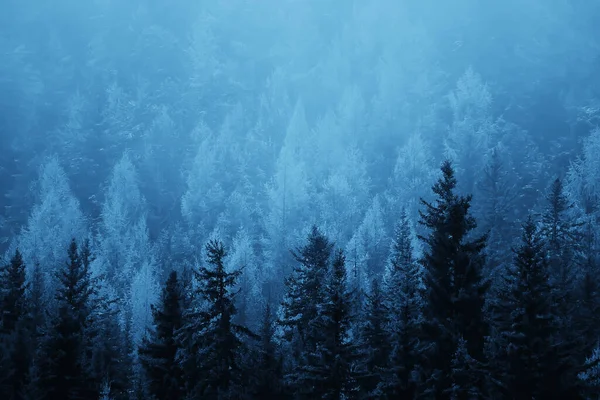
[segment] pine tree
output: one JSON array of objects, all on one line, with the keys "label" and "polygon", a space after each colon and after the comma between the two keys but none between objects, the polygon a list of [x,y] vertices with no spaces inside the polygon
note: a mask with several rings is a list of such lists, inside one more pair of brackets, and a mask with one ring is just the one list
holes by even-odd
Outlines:
[{"label": "pine tree", "polygon": [[345,257],[340,249],[335,255],[331,266],[326,277],[323,290],[324,294],[323,302],[318,305],[318,316],[314,324],[317,333],[317,345],[314,349],[307,352],[307,364],[300,367],[302,375],[300,381],[309,388],[310,398],[316,398],[337,400],[353,398],[357,396],[357,377],[354,371],[354,365],[358,357],[358,347],[349,332],[353,325],[352,310],[352,293],[347,289]]},{"label": "pine tree", "polygon": [[244,339],[248,337],[255,338],[256,336],[246,328],[231,322],[236,315],[235,294],[232,290],[242,272],[238,269],[232,272],[226,272],[224,261],[226,253],[221,241],[211,240],[206,247],[208,262],[211,268],[201,267],[194,273],[199,286],[196,292],[198,303],[185,313],[183,331],[184,344],[183,367],[185,371],[187,395],[193,398],[241,398],[247,381],[248,374],[242,361],[243,355],[248,351]]},{"label": "pine tree", "polygon": [[278,352],[276,343],[274,341],[274,322],[270,304],[267,303],[264,313],[260,333],[260,346],[258,350],[258,360],[255,370],[257,374],[254,393],[254,398],[269,399],[281,398],[284,396],[283,385],[283,367],[281,358]]},{"label": "pine tree", "polygon": [[470,214],[471,196],[460,196],[455,193],[456,183],[453,167],[449,161],[445,161],[441,168],[442,176],[433,187],[433,192],[437,197],[433,203],[422,200],[425,210],[420,212],[422,225],[429,229],[429,235],[419,237],[426,245],[423,257],[421,261],[425,270],[425,328],[429,343],[434,344],[426,356],[430,375],[428,386],[437,398],[447,398],[446,390],[452,386],[451,377],[452,359],[461,335],[466,340],[468,353],[479,362],[483,359],[484,339],[487,334],[488,327],[483,314],[484,300],[488,285],[483,281],[481,271],[485,261],[484,252],[486,241],[486,236],[470,240],[468,235],[476,228],[476,221]]},{"label": "pine tree", "polygon": [[29,332],[27,300],[26,293],[27,288],[25,266],[21,253],[17,249],[10,262],[0,270],[0,319],[0,351],[2,355],[0,359],[0,389],[11,399],[21,399],[26,385],[32,354],[31,341]]},{"label": "pine tree", "polygon": [[80,254],[76,241],[72,240],[68,250],[68,262],[58,273],[59,286],[56,294],[57,312],[52,321],[44,344],[43,365],[41,369],[43,373],[41,384],[45,399],[93,399],[98,398],[99,383],[94,380],[88,364],[91,347],[89,332],[93,310],[92,297],[94,293],[87,262],[85,262],[86,253]]},{"label": "pine tree", "polygon": [[388,366],[385,372],[386,378],[383,387],[384,393],[390,398],[413,398],[416,394],[419,383],[417,376],[420,368],[419,352],[423,350],[420,341],[422,334],[423,295],[421,286],[422,276],[422,269],[415,257],[412,242],[409,221],[406,214],[403,210],[395,234],[389,263],[386,271],[384,291],[385,301],[388,312],[388,341],[391,347]]},{"label": "pine tree", "polygon": [[317,227],[313,226],[308,236],[306,245],[292,252],[297,262],[290,277],[285,280],[286,293],[282,305],[282,314],[278,322],[284,331],[284,342],[288,349],[286,372],[286,386],[299,395],[310,388],[302,385],[303,374],[299,371],[310,363],[306,356],[316,350],[318,343],[318,334],[315,324],[319,316],[319,304],[323,304],[324,300],[323,284],[327,275],[333,246],[325,235],[320,232]]},{"label": "pine tree", "polygon": [[371,292],[366,297],[366,304],[364,314],[364,322],[362,326],[361,339],[364,367],[364,376],[360,378],[361,386],[361,391],[366,399],[372,396],[380,396],[381,392],[378,388],[383,382],[388,361],[391,350],[391,346],[389,342],[388,325],[388,309],[386,306],[383,292],[377,279],[373,279],[371,286]]},{"label": "pine tree", "polygon": [[574,385],[576,381],[576,369],[580,363],[577,359],[578,353],[582,353],[581,333],[573,329],[576,324],[576,306],[575,291],[576,279],[582,259],[582,224],[573,218],[572,214],[574,205],[566,196],[562,180],[558,178],[552,182],[546,198],[547,205],[542,215],[541,234],[545,240],[547,257],[549,264],[549,277],[552,283],[555,312],[558,318],[559,330],[556,340],[567,357],[568,364],[564,367],[568,369],[564,374],[565,385]]},{"label": "pine tree", "polygon": [[177,273],[172,270],[163,289],[159,305],[152,307],[152,311],[154,323],[154,328],[150,333],[149,337],[145,337],[139,349],[140,359],[147,376],[148,388],[151,398],[158,399],[171,399],[175,400],[183,398],[183,372],[176,358],[180,347],[176,334],[182,323],[181,296]]},{"label": "pine tree", "polygon": [[549,266],[545,254],[545,244],[541,234],[531,216],[523,225],[522,244],[515,250],[514,265],[506,271],[505,290],[500,293],[499,303],[503,318],[497,323],[504,352],[497,361],[501,371],[496,378],[501,382],[505,394],[521,399],[542,398],[577,398],[576,393],[569,388],[563,386],[563,377],[565,361],[559,343],[555,342],[559,328],[552,296],[552,286],[549,280]]},{"label": "pine tree", "polygon": [[458,344],[452,363],[452,371],[451,375],[453,384],[449,390],[450,400],[475,400],[484,398],[479,388],[484,386],[482,381],[483,375],[479,363],[471,357],[468,353],[466,341],[460,337]]}]

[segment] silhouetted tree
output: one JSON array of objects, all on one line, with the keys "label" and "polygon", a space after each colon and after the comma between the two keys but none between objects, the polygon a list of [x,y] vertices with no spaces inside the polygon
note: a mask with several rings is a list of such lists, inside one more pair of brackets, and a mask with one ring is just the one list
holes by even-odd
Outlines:
[{"label": "silhouetted tree", "polygon": [[435,394],[436,398],[446,398],[448,389],[452,386],[451,378],[452,360],[460,338],[465,338],[467,350],[471,357],[479,361],[483,359],[484,338],[489,330],[483,314],[484,299],[488,285],[482,279],[482,267],[485,261],[484,253],[486,236],[470,240],[469,235],[476,226],[476,221],[470,214],[471,196],[461,196],[456,194],[456,181],[451,163],[445,160],[441,168],[442,176],[433,186],[433,191],[437,198],[432,203],[422,200],[425,210],[420,212],[422,225],[429,229],[427,236],[419,236],[426,246],[423,257],[421,261],[425,271],[425,297],[424,328],[428,339],[433,345],[426,355],[430,373],[427,384],[428,390]]},{"label": "silhouetted tree", "polygon": [[171,399],[175,400],[183,398],[183,372],[176,358],[180,347],[176,335],[182,324],[182,316],[180,287],[176,271],[172,271],[169,276],[163,289],[159,304],[152,307],[154,326],[149,335],[144,338],[139,350],[141,364],[146,372],[148,384],[148,392],[153,399]]}]

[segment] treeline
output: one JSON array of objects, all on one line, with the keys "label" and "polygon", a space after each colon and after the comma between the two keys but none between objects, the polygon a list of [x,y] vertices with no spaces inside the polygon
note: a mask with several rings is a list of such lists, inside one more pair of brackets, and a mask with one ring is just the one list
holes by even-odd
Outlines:
[{"label": "treeline", "polygon": [[188,271],[170,273],[152,310],[153,324],[138,345],[131,337],[131,317],[119,308],[118,296],[103,284],[105,278],[91,273],[90,264],[93,258],[89,243],[72,241],[67,251],[68,262],[57,270],[51,308],[45,301],[48,289],[38,266],[27,269],[18,250],[1,272],[1,316],[0,391],[6,399],[482,399],[594,399],[600,397],[600,352],[597,342],[600,334],[597,255],[587,245],[587,227],[568,218],[571,206],[558,178],[547,195],[547,205],[540,215],[531,214],[522,225],[520,242],[512,251],[511,259],[494,282],[485,275],[487,237],[474,234],[477,224],[471,213],[471,196],[459,194],[452,164],[444,162],[439,180],[433,185],[433,201],[421,200],[420,223],[426,233],[417,236],[424,250],[417,253],[412,222],[406,213],[400,211],[390,256],[382,276],[373,276],[368,292],[352,285],[346,276],[354,271],[343,253],[315,225],[302,245],[293,251],[295,266],[284,282],[284,299],[267,299],[259,329],[250,329],[239,309],[245,304],[239,281],[244,269],[231,270],[224,261],[228,255],[221,240],[211,240],[205,247],[207,264]]}]

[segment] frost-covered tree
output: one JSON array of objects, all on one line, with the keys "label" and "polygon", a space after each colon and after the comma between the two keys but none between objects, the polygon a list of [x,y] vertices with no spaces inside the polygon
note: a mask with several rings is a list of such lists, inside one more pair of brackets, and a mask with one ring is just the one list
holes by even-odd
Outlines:
[{"label": "frost-covered tree", "polygon": [[69,244],[73,238],[80,239],[85,236],[86,222],[80,208],[80,203],[72,194],[67,176],[56,158],[52,158],[40,168],[37,185],[38,201],[34,206],[19,239],[19,245],[30,274],[32,266],[39,265],[45,273],[48,287],[53,288],[52,279],[53,273],[62,266],[66,259],[64,250]]},{"label": "frost-covered tree", "polygon": [[132,339],[135,344],[139,344],[152,323],[152,306],[158,300],[160,293],[160,288],[157,277],[155,265],[153,261],[148,261],[143,263],[133,276],[130,284],[128,304],[130,308],[131,328]]},{"label": "frost-covered tree", "polygon": [[345,252],[348,256],[346,264],[348,271],[348,277],[349,285],[354,288],[365,293],[369,293],[369,284],[373,275],[382,274],[389,244],[389,238],[386,230],[385,221],[384,210],[378,195],[373,198],[370,208],[367,211],[360,225],[346,246]]},{"label": "frost-covered tree", "polygon": [[426,198],[429,194],[426,189],[434,179],[435,175],[435,171],[430,146],[420,133],[415,133],[409,137],[406,143],[399,149],[392,175],[389,181],[388,191],[386,194],[390,215],[390,219],[393,221],[399,218],[398,210],[402,207],[406,209],[408,216],[412,219],[416,220],[418,216],[419,202],[419,198]]},{"label": "frost-covered tree", "polygon": [[479,173],[485,165],[485,158],[495,138],[495,127],[491,117],[492,96],[479,75],[470,67],[458,81],[456,88],[449,96],[450,107],[453,115],[453,121],[448,134],[445,145],[446,149],[445,155],[454,162],[461,188],[472,194],[475,185],[479,180]]},{"label": "frost-covered tree", "polygon": [[98,240],[99,250],[95,266],[97,272],[105,274],[110,281],[114,283],[117,289],[122,293],[130,282],[133,275],[148,261],[151,254],[151,248],[146,221],[147,214],[145,200],[139,188],[138,175],[129,155],[126,152],[113,169],[102,206]]}]

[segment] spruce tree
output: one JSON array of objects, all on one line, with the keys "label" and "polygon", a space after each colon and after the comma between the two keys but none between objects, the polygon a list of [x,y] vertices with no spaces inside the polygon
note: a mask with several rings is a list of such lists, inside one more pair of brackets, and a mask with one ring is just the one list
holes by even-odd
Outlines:
[{"label": "spruce tree", "polygon": [[271,398],[281,398],[284,396],[283,377],[283,367],[281,357],[278,351],[274,338],[275,333],[274,326],[274,321],[271,309],[271,305],[267,302],[262,321],[260,333],[260,346],[258,349],[258,358],[255,371],[256,375],[256,379],[254,393],[254,398],[262,398],[266,399]]},{"label": "spruce tree", "polygon": [[419,383],[418,377],[420,366],[419,353],[423,350],[420,340],[422,333],[423,298],[422,287],[422,268],[414,256],[409,221],[405,212],[403,211],[396,229],[390,258],[385,277],[384,295],[386,307],[388,311],[388,342],[391,347],[388,365],[385,372],[384,392],[388,398],[413,398],[417,392]]},{"label": "spruce tree", "polygon": [[333,246],[325,235],[320,232],[317,227],[313,226],[308,236],[306,244],[292,253],[297,263],[292,271],[292,275],[285,280],[286,293],[282,305],[282,314],[278,322],[284,332],[283,338],[287,349],[287,358],[285,379],[287,387],[299,396],[308,390],[308,396],[311,389],[302,383],[304,377],[303,368],[309,365],[308,355],[316,351],[319,337],[316,327],[316,323],[319,316],[319,305],[324,304],[324,294],[323,285],[328,272],[330,259]]},{"label": "spruce tree", "polygon": [[364,398],[369,398],[382,395],[380,388],[386,378],[385,374],[391,350],[390,339],[388,332],[388,310],[386,306],[384,296],[379,283],[377,279],[373,279],[371,286],[371,292],[367,295],[361,334],[361,344],[364,364],[363,375],[360,380],[361,388]]},{"label": "spruce tree", "polygon": [[91,342],[88,334],[93,311],[92,297],[94,293],[87,262],[85,262],[86,253],[80,254],[75,240],[73,238],[68,249],[68,260],[66,264],[58,273],[59,286],[56,293],[57,311],[52,321],[44,343],[43,364],[41,370],[43,374],[41,384],[45,399],[98,399],[100,381],[96,382],[93,378],[88,363],[91,350]]},{"label": "spruce tree", "polygon": [[7,395],[9,399],[19,399],[23,398],[28,376],[33,350],[31,346],[32,342],[30,338],[26,289],[27,291],[25,266],[21,253],[17,249],[8,264],[0,269],[0,354],[0,390]]},{"label": "spruce tree", "polygon": [[323,294],[323,302],[318,305],[318,317],[314,324],[315,330],[318,334],[316,347],[307,352],[307,364],[300,367],[303,374],[301,382],[309,388],[310,398],[316,398],[336,400],[355,398],[358,394],[357,377],[355,371],[355,363],[359,358],[358,346],[349,333],[353,325],[352,308],[352,293],[347,289],[345,257],[340,249],[335,255],[332,264],[324,282]]},{"label": "spruce tree", "polygon": [[469,236],[476,227],[476,220],[470,215],[471,195],[462,196],[455,193],[457,183],[452,165],[446,160],[441,167],[442,177],[434,184],[432,189],[437,198],[431,203],[421,199],[426,210],[420,212],[421,224],[430,231],[426,236],[419,236],[425,245],[424,254],[421,261],[425,271],[425,333],[432,348],[427,354],[429,372],[428,388],[436,398],[448,398],[447,390],[452,386],[451,378],[452,360],[461,336],[466,340],[468,353],[475,359],[479,361],[483,359],[484,340],[489,330],[483,314],[484,299],[488,286],[482,278],[482,267],[485,261],[484,252],[486,241],[486,236],[473,239]]},{"label": "spruce tree", "polygon": [[548,261],[545,255],[545,244],[541,234],[531,216],[523,225],[522,243],[515,251],[513,266],[507,270],[505,278],[505,290],[501,292],[498,304],[502,312],[503,319],[498,322],[498,330],[504,351],[496,361],[501,368],[496,378],[500,383],[504,394],[518,399],[545,398],[578,398],[572,387],[564,386],[565,358],[561,348],[561,344],[556,342],[559,326],[552,294]]},{"label": "spruce tree", "polygon": [[576,370],[581,360],[578,360],[578,353],[584,354],[585,344],[581,342],[582,332],[577,331],[576,317],[577,305],[575,295],[577,275],[583,260],[583,240],[582,224],[573,218],[572,214],[574,206],[565,193],[563,184],[561,179],[557,178],[552,183],[546,197],[546,207],[542,215],[540,234],[544,237],[546,256],[549,263],[549,278],[552,283],[552,293],[554,300],[554,313],[558,316],[559,331],[556,340],[568,363],[564,367],[568,369],[562,374],[566,386],[576,384]]},{"label": "spruce tree", "polygon": [[182,324],[182,315],[180,287],[176,271],[172,271],[169,276],[163,289],[158,306],[152,306],[152,311],[154,323],[154,328],[147,337],[144,337],[143,342],[139,349],[141,363],[146,373],[148,384],[148,391],[151,397],[158,400],[168,399],[177,400],[183,398],[183,372],[180,365],[177,361],[177,354],[180,348],[176,335]]},{"label": "spruce tree", "polygon": [[187,396],[194,398],[228,399],[244,397],[244,388],[248,383],[248,372],[243,362],[244,355],[247,351],[247,346],[244,340],[249,337],[253,339],[257,337],[245,327],[232,323],[237,311],[235,303],[235,294],[232,290],[242,272],[240,269],[230,272],[226,271],[224,261],[226,254],[222,241],[212,240],[206,246],[209,267],[200,267],[194,273],[199,286],[196,291],[196,304],[185,313],[183,330],[184,346],[182,361],[185,374]]}]

